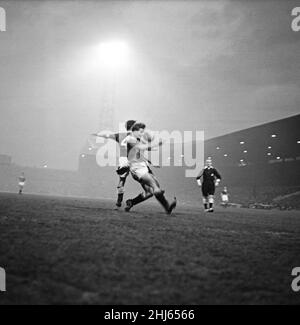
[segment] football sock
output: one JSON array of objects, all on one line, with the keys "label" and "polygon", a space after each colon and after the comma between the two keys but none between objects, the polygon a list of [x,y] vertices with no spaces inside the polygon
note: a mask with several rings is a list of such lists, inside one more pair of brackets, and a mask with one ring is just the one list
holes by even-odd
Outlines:
[{"label": "football sock", "polygon": [[151,193],[142,193],[140,194],[132,200],[132,204],[135,205],[136,205],[148,199],[154,195]]},{"label": "football sock", "polygon": [[118,194],[117,205],[121,205],[121,204],[123,200],[124,193],[120,193]]},{"label": "football sock", "polygon": [[164,208],[166,211],[167,213],[169,210],[169,203],[166,199],[163,193],[164,192],[159,192],[161,193],[155,194],[155,196],[156,198]]},{"label": "football sock", "polygon": [[145,199],[143,194],[140,194],[133,199],[132,200],[132,204],[135,205],[136,205],[144,201]]}]

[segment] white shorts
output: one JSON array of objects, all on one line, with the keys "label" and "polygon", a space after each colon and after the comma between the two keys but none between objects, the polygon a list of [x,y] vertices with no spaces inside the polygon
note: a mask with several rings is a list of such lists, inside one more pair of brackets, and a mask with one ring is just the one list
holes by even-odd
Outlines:
[{"label": "white shorts", "polygon": [[26,186],[25,185],[25,182],[19,182],[19,186],[22,187]]},{"label": "white shorts", "polygon": [[140,179],[141,178],[146,174],[149,173],[149,169],[147,163],[145,162],[138,162],[130,165],[130,170],[134,178]]},{"label": "white shorts", "polygon": [[222,201],[224,202],[228,202],[228,195],[222,195]]},{"label": "white shorts", "polygon": [[127,157],[121,157],[123,156],[119,157],[119,161],[118,168],[128,167],[129,165],[129,163]]},{"label": "white shorts", "polygon": [[128,176],[129,172],[129,163],[127,157],[119,157],[119,163],[116,171],[120,178],[126,178]]}]

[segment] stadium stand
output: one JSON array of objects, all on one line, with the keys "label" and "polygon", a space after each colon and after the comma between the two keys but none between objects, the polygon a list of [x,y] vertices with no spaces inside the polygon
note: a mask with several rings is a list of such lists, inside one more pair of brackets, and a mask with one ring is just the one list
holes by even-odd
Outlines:
[{"label": "stadium stand", "polygon": [[[300,114],[291,117],[210,139],[205,141],[205,156],[211,156],[215,167],[219,170],[222,176],[221,186],[217,189],[216,198],[220,202],[220,193],[223,186],[227,186],[230,197],[230,201],[248,207],[261,204],[272,205],[281,209],[300,208],[300,132],[299,128],[300,122]],[[25,173],[27,181],[24,193],[29,193],[100,198],[115,198],[117,179],[114,167],[99,167],[96,162],[95,153],[87,150],[85,154],[79,154],[79,171],[67,171],[42,168],[21,167],[11,163],[11,157],[0,154],[0,191],[17,192],[17,178],[21,171]],[[154,169],[153,170],[160,180],[162,187],[171,195],[176,194],[179,201],[184,204],[199,204],[201,197],[201,193],[194,179],[185,177],[186,166],[171,166]],[[126,186],[126,197],[136,194],[142,190],[138,184],[129,177]],[[174,150],[171,149],[171,163]]]},{"label": "stadium stand", "polygon": [[288,202],[284,203],[284,200],[275,202],[273,201],[277,196],[291,194],[299,191],[300,181],[300,114],[294,116],[268,123],[211,139],[205,141],[205,155],[212,157],[216,167],[222,171],[223,179],[223,184],[230,188],[231,200],[236,201],[247,206],[256,202],[268,204],[273,204],[279,208],[286,207],[291,207],[295,208],[299,206],[299,196],[293,196],[289,198]]},{"label": "stadium stand", "polygon": [[[300,114],[283,119],[257,126],[218,137],[206,140],[204,145],[205,157],[212,157],[214,166],[222,173],[222,186],[228,186],[231,201],[247,207],[256,203],[279,206],[279,201],[273,203],[273,199],[281,195],[285,195],[298,192],[300,184]],[[201,197],[199,189],[195,183],[194,179],[185,177],[185,166],[181,167],[170,166],[154,170],[163,185],[167,186],[167,192],[176,194],[179,200],[185,204],[199,202]],[[108,167],[100,168],[95,165],[95,158],[91,155],[80,156],[80,172],[85,174],[93,182],[96,174],[101,183],[108,185],[111,181],[108,175],[113,171],[113,167],[109,172]],[[289,207],[298,207],[297,196],[289,200]],[[174,151],[171,147],[170,163],[173,163]],[[134,187],[130,184],[126,186],[130,193],[134,191]],[[216,199],[218,200],[221,189],[217,189]],[[192,143],[194,153],[196,144]]]}]

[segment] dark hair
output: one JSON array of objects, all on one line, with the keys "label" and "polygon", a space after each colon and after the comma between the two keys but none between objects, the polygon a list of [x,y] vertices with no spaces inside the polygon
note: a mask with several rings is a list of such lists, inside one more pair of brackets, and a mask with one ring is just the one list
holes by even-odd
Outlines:
[{"label": "dark hair", "polygon": [[125,122],[125,126],[127,131],[131,130],[132,126],[137,122],[134,120],[129,120]]},{"label": "dark hair", "polygon": [[138,131],[140,129],[145,129],[146,127],[147,126],[143,123],[135,123],[132,128],[131,130],[134,131]]}]

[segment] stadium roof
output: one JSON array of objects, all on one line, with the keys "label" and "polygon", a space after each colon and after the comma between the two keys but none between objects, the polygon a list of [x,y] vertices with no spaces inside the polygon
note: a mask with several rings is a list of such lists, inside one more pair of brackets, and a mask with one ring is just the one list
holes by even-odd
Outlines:
[{"label": "stadium roof", "polygon": [[211,139],[205,140],[205,156],[211,156],[215,163],[225,165],[235,165],[244,166],[248,164],[267,162],[271,163],[289,160],[295,160],[300,159],[300,114],[294,116],[253,127]]}]

